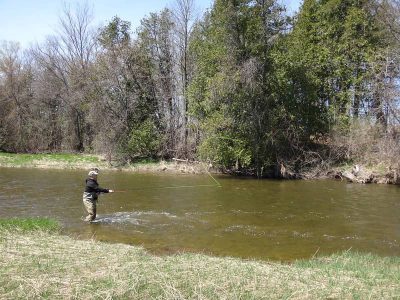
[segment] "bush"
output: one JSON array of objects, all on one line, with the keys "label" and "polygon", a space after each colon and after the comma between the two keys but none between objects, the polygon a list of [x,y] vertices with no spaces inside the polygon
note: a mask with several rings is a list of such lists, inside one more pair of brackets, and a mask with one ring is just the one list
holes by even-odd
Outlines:
[{"label": "bush", "polygon": [[147,120],[135,128],[131,131],[130,138],[127,146],[128,150],[128,153],[131,158],[152,158],[156,157],[160,148],[161,142],[161,136],[152,120],[148,119]]},{"label": "bush", "polygon": [[383,164],[392,168],[398,168],[398,154],[400,151],[399,128],[394,127],[384,128],[367,120],[358,121],[356,120],[352,122],[347,130],[334,130],[332,134],[332,144],[331,146],[334,152],[337,152],[337,157],[342,157],[345,161],[362,164],[369,166],[375,166],[379,164]]},{"label": "bush", "polygon": [[219,113],[214,113],[203,125],[205,133],[204,137],[199,147],[199,154],[201,159],[206,160],[210,160],[217,165],[224,168],[231,168],[235,166],[236,168],[247,167],[251,164],[252,156],[246,141],[239,136],[233,129],[232,121]]}]

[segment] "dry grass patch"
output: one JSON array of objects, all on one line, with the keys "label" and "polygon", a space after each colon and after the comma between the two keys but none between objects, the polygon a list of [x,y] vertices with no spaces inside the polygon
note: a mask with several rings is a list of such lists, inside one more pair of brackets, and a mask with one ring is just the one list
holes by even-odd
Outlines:
[{"label": "dry grass patch", "polygon": [[110,244],[92,241],[78,241],[68,237],[43,232],[19,233],[3,230],[0,234],[0,299],[29,299],[33,298],[70,299],[325,299],[329,298],[392,299],[400,296],[400,258],[381,258],[369,255],[362,255],[347,253],[330,257],[287,264],[241,260],[232,258],[218,258],[197,254],[183,254],[159,257],[150,254],[141,248],[122,244]]}]

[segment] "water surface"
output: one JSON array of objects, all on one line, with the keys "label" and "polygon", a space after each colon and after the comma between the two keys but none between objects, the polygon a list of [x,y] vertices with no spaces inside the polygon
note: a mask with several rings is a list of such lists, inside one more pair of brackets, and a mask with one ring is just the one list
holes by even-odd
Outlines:
[{"label": "water surface", "polygon": [[186,251],[199,252],[215,255],[262,259],[285,260],[308,258],[316,254],[325,255],[348,249],[382,255],[400,255],[400,190],[399,186],[350,184],[340,181],[287,181],[244,179],[221,176],[215,176],[222,186],[218,188],[211,177],[206,175],[134,174],[125,172],[105,171],[100,173],[99,182],[102,187],[123,190],[128,192],[101,195],[98,207],[98,221],[90,225],[81,221],[85,214],[81,198],[86,176],[85,171],[0,168],[0,217],[21,217],[44,216],[57,219],[62,224],[64,233],[83,239],[93,238],[97,240],[140,245],[158,254]]}]

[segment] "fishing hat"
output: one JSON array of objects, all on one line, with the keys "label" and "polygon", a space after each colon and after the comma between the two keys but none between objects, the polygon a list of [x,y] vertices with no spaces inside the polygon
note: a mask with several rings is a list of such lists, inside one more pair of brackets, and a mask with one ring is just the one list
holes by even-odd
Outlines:
[{"label": "fishing hat", "polygon": [[98,172],[94,170],[92,170],[87,174],[90,176],[97,176],[98,174]]}]

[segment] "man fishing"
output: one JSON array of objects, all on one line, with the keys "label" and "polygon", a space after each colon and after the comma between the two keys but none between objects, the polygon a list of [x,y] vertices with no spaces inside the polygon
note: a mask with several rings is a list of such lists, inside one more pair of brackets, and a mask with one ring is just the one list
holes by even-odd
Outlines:
[{"label": "man fishing", "polygon": [[104,189],[100,187],[97,181],[97,177],[98,175],[99,169],[95,168],[88,173],[88,177],[86,180],[86,185],[85,190],[83,194],[83,203],[88,214],[84,221],[90,222],[94,221],[96,217],[96,206],[98,197],[100,193],[113,193],[114,191],[110,189]]}]

